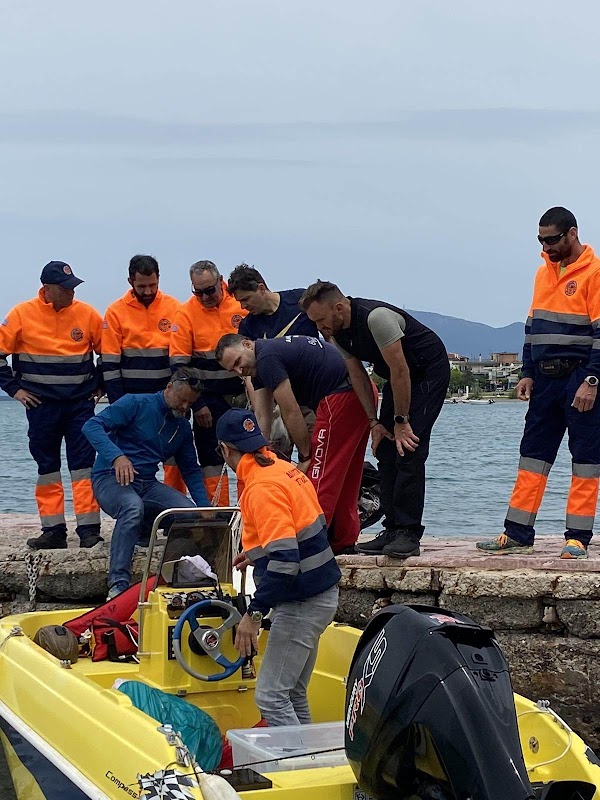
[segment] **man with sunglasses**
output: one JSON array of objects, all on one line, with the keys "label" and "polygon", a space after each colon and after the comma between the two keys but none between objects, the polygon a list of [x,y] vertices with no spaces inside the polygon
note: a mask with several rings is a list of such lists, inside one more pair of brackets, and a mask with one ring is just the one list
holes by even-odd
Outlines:
[{"label": "man with sunglasses", "polygon": [[246,313],[235,298],[231,296],[217,267],[212,261],[197,261],[189,269],[192,286],[192,297],[180,307],[175,316],[170,339],[170,360],[172,369],[185,365],[192,366],[198,370],[203,383],[203,394],[192,407],[194,437],[200,463],[203,468],[206,488],[210,499],[219,489],[217,503],[226,506],[230,503],[227,476],[222,474],[224,461],[215,450],[217,444],[215,425],[220,416],[232,407],[245,407],[247,400],[243,381],[222,368],[216,360],[214,351],[221,336],[237,331]]},{"label": "man with sunglasses", "polygon": [[[184,366],[176,370],[166,388],[153,394],[129,394],[120,398],[86,423],[81,430],[98,454],[92,472],[92,485],[99,507],[117,521],[112,536],[108,582],[110,599],[129,587],[131,580],[131,564],[135,546],[142,537],[144,518],[151,514],[156,515],[166,509],[209,505],[201,470],[197,462],[191,430],[186,415],[200,396],[202,388],[199,371]],[[156,480],[159,463],[174,459],[188,487],[194,502],[175,489]]]},{"label": "man with sunglasses", "polygon": [[535,519],[543,497],[548,475],[566,430],[572,459],[572,480],[567,504],[565,542],[560,558],[587,558],[597,503],[600,468],[600,405],[596,400],[600,371],[600,262],[591,247],[579,242],[577,222],[573,214],[563,207],[552,207],[540,218],[538,240],[542,246],[544,263],[538,269],[535,280],[533,299],[525,329],[522,377],[516,388],[518,398],[530,402],[521,443],[518,473],[504,525],[504,533],[492,540],[477,543],[478,550],[493,554],[519,553],[528,554],[533,551]]}]

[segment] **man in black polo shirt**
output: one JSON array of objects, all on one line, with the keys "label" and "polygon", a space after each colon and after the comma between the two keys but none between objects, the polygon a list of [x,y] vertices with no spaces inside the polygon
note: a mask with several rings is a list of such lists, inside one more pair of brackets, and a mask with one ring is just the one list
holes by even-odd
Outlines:
[{"label": "man in black polo shirt", "polygon": [[[424,530],[422,520],[425,492],[425,468],[432,428],[441,410],[449,382],[449,364],[445,347],[437,335],[403,310],[382,301],[345,297],[336,285],[330,282],[318,281],[307,288],[300,304],[326,338],[332,338],[345,356],[351,382],[367,414],[372,433],[372,449],[379,463],[382,505],[385,511],[384,531],[373,540],[358,546],[359,552],[403,558],[420,554],[419,543]],[[363,361],[373,364],[375,373],[386,380],[379,419]]]},{"label": "man in black polo shirt", "polygon": [[[358,397],[351,386],[345,361],[336,348],[316,337],[286,336],[274,339],[259,339],[254,342],[238,334],[229,334],[222,337],[216,346],[215,357],[224,368],[238,375],[252,377],[255,388],[255,413],[263,435],[270,439],[274,400],[278,403],[285,425],[298,451],[300,469],[306,473],[314,485],[327,522],[330,541],[334,553],[353,552],[360,528],[357,503],[361,480],[364,457],[369,431],[368,419]],[[311,435],[301,410],[300,405],[313,409],[316,414],[315,426]]]}]

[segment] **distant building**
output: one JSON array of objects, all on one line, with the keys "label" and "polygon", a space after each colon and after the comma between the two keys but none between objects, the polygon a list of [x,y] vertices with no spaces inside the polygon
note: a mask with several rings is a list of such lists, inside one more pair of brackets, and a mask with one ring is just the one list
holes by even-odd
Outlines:
[{"label": "distant building", "polygon": [[468,357],[455,353],[447,353],[448,358],[451,369],[457,369],[461,372],[467,372],[469,368],[469,361]]},{"label": "distant building", "polygon": [[491,354],[491,361],[504,366],[508,366],[517,362],[520,361],[519,353],[511,352],[496,352]]}]

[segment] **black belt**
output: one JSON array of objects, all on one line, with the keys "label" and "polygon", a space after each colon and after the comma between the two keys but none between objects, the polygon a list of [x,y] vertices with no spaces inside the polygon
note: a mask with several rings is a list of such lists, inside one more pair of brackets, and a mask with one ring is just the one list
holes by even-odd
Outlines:
[{"label": "black belt", "polygon": [[565,377],[571,375],[577,367],[583,363],[581,359],[558,359],[547,359],[537,362],[537,368],[540,373],[546,377],[555,378]]},{"label": "black belt", "polygon": [[352,382],[347,378],[329,393],[331,394],[339,393],[352,389]]}]

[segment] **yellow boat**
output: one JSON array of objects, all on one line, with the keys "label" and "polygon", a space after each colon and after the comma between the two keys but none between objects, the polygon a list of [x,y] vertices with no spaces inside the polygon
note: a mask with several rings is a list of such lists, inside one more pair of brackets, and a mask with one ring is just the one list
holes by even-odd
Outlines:
[{"label": "yellow boat", "polygon": [[[238,664],[232,637],[232,626],[239,617],[240,600],[231,580],[231,523],[237,509],[219,510],[217,519],[177,523],[171,527],[160,566],[161,581],[144,598],[157,529],[164,515],[160,515],[154,526],[136,615],[139,623],[139,662],[96,661],[80,657],[75,664],[63,663],[32,641],[41,626],[60,625],[87,610],[32,612],[0,619],[0,734],[18,800],[80,800],[117,800],[129,797],[193,798],[197,800],[236,797],[246,800],[368,800],[369,796],[358,784],[354,764],[347,763],[339,747],[324,748],[334,753],[335,766],[320,766],[332,754],[319,752],[294,758],[293,769],[287,769],[284,757],[262,766],[259,780],[246,774],[247,785],[232,786],[231,776],[208,778],[197,766],[178,733],[140,710],[114,684],[120,680],[136,681],[178,697],[211,716],[224,736],[230,730],[251,729],[260,719],[253,697],[256,680],[246,669],[232,669]],[[515,695],[520,741],[527,771],[538,798],[600,800],[600,765],[585,743],[549,708]],[[315,724],[343,722],[348,737],[347,685],[353,657],[362,632],[346,625],[332,624],[323,636],[309,694]],[[181,578],[181,540],[191,543],[206,557],[219,577],[219,586]],[[436,777],[441,762],[424,741],[419,751],[420,768]],[[258,671],[268,632],[260,633],[260,651],[253,664]],[[196,636],[184,634],[183,613],[196,629]],[[552,790],[552,783],[571,782],[568,794]],[[204,636],[203,650],[193,643]],[[199,602],[208,600],[212,604],[198,609]],[[353,700],[349,683],[349,710]]]}]

